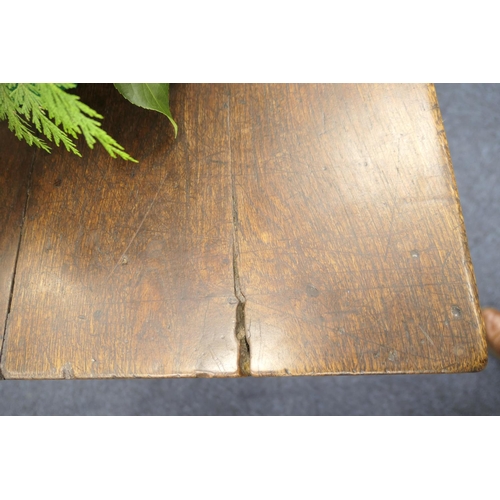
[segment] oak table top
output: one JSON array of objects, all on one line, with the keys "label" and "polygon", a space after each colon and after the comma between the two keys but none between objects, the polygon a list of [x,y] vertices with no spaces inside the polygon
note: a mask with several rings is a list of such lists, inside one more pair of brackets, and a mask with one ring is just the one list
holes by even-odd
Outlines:
[{"label": "oak table top", "polygon": [[110,84],[79,85],[81,99],[106,117],[102,127],[140,162],[136,164],[112,159],[100,146],[92,150],[79,143],[82,159],[58,148],[51,155],[23,144],[0,122],[0,307],[1,375],[7,379],[174,377],[216,377],[392,373],[428,373],[478,371],[486,365],[487,353],[474,276],[450,157],[434,87],[426,84],[303,84],[176,84],[171,87],[171,109],[180,127],[177,139],[166,117],[131,105]]}]

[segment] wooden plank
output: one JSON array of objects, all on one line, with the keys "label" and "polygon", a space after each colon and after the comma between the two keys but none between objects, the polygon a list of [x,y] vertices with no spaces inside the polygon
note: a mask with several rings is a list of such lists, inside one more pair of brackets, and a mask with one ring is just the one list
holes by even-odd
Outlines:
[{"label": "wooden plank", "polygon": [[2,349],[5,325],[10,299],[11,289],[15,266],[28,190],[29,176],[35,151],[24,143],[18,140],[8,128],[7,122],[3,120],[0,124],[0,326],[0,353]]},{"label": "wooden plank", "polygon": [[1,363],[5,378],[54,378],[275,375],[306,375],[348,373],[417,373],[481,370],[486,360],[486,345],[461,212],[434,87],[425,85],[174,85],[172,101],[181,132],[175,141],[169,122],[161,115],[137,108],[120,98],[111,86],[94,85],[86,88],[82,98],[106,116],[104,128],[141,161],[138,166],[111,159],[99,148],[79,159],[64,152],[37,155]]},{"label": "wooden plank", "polygon": [[174,141],[172,127],[167,119],[158,113],[138,108],[124,100],[111,85],[79,86],[81,99],[106,117],[102,126],[139,161],[139,165],[111,159],[100,146],[91,151],[81,143],[82,159],[60,150],[50,155],[39,153],[34,166],[32,196],[29,203],[23,241],[19,256],[12,304],[1,367],[5,378],[164,377],[171,376],[233,376],[238,374],[236,339],[234,335],[237,302],[234,295],[232,256],[232,214],[226,91],[224,86],[204,85],[176,85],[172,90],[173,112],[180,125],[179,137]]},{"label": "wooden plank", "polygon": [[238,284],[250,354],[251,375],[308,375],[353,373],[416,373],[473,371],[482,369],[486,362],[486,348],[475,283],[452,168],[434,88],[427,85],[243,85],[231,87],[231,157],[234,172],[238,213]]}]

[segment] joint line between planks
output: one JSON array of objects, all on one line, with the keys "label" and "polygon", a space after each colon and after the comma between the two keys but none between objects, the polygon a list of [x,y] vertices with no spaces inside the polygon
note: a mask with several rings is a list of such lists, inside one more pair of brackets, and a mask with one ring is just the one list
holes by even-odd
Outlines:
[{"label": "joint line between planks", "polygon": [[227,115],[227,121],[229,153],[229,164],[231,175],[232,209],[233,244],[232,247],[233,253],[232,257],[233,265],[233,280],[235,296],[238,302],[236,308],[235,329],[234,333],[238,343],[238,372],[240,376],[250,376],[250,346],[248,340],[246,329],[245,310],[246,299],[242,291],[239,273],[239,254],[238,233],[239,221],[235,173],[233,167],[232,159],[230,117],[230,93],[228,90]]},{"label": "joint line between planks", "polygon": [[21,220],[21,226],[14,264],[12,277],[9,294],[8,307],[2,334],[2,341],[0,351],[0,379],[5,379],[1,369],[7,333],[7,327],[12,304],[17,268],[23,236],[25,231],[25,222],[32,186],[32,181],[36,157],[38,151],[35,151],[32,158],[30,169],[28,176],[26,199]]}]

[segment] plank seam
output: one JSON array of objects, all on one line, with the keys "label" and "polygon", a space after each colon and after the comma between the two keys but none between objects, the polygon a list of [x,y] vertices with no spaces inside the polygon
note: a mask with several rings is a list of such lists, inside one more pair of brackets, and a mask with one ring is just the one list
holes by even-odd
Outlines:
[{"label": "plank seam", "polygon": [[21,222],[21,229],[19,235],[19,240],[17,246],[13,272],[9,294],[8,307],[2,335],[2,340],[0,352],[0,379],[5,379],[2,370],[3,359],[6,341],[7,339],[7,327],[12,303],[19,256],[23,237],[25,230],[25,222],[32,186],[32,181],[35,161],[38,151],[35,151],[32,158],[28,179],[27,192],[25,204],[22,215]]},{"label": "plank seam", "polygon": [[230,102],[231,96],[228,88],[227,117],[228,140],[229,150],[229,166],[231,174],[232,214],[233,239],[232,250],[234,294],[238,302],[236,308],[235,330],[234,333],[238,343],[238,374],[241,376],[247,376],[251,375],[250,368],[250,347],[246,330],[245,309],[246,299],[242,291],[239,273],[239,258],[240,254],[239,250],[238,235],[239,220],[235,174],[232,161],[231,131],[230,124]]}]

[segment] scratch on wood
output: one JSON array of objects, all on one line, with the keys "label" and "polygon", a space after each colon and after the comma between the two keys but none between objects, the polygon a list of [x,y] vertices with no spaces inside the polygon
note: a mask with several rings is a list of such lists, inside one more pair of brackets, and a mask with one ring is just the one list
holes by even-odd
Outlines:
[{"label": "scratch on wood", "polygon": [[434,346],[434,343],[431,338],[425,330],[419,325],[418,324],[419,328],[425,336],[429,342],[430,344]]},{"label": "scratch on wood", "polygon": [[118,266],[122,263],[125,256],[128,250],[137,236],[154,205],[168,176],[169,172],[167,172],[162,180],[150,205],[139,225],[125,249],[120,256],[115,265],[107,277],[108,281],[114,273]]},{"label": "scratch on wood", "polygon": [[209,348],[209,351],[213,359],[217,365],[217,366],[221,373],[225,371],[224,367],[222,363],[217,356],[216,356],[211,348]]}]

